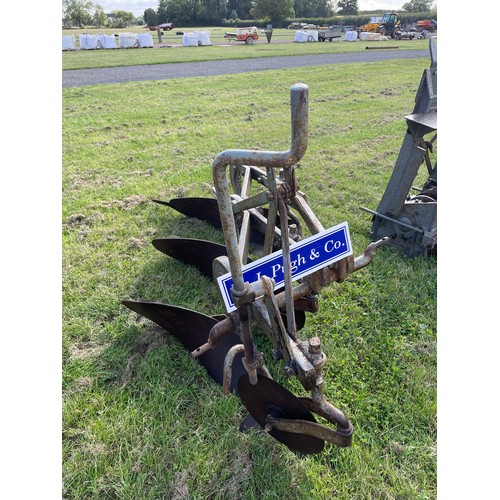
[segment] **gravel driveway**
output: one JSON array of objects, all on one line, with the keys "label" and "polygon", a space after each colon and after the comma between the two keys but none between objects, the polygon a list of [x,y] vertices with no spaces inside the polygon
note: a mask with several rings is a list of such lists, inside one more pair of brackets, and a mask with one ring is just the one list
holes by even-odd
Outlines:
[{"label": "gravel driveway", "polygon": [[62,87],[77,87],[90,85],[105,84],[150,80],[161,80],[175,78],[207,76],[279,69],[288,69],[298,67],[331,64],[375,62],[376,61],[415,58],[429,58],[429,50],[391,50],[386,49],[362,52],[299,56],[289,56],[251,59],[211,61],[187,63],[144,65],[109,68],[100,68],[76,70],[67,70],[62,72]]}]

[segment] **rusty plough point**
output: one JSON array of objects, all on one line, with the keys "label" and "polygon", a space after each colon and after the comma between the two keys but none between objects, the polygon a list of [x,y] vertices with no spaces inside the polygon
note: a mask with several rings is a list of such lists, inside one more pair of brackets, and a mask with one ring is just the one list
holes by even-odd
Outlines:
[{"label": "rusty plough point", "polygon": [[217,228],[222,228],[216,199],[195,197],[191,198],[181,198],[165,201],[154,199],[153,201],[160,204],[168,206],[182,214],[191,217],[197,218],[206,222]]},{"label": "rusty plough point", "polygon": [[[318,310],[318,291],[334,282],[340,282],[372,261],[376,251],[388,238],[371,243],[361,255],[354,259],[347,221],[325,230],[307,203],[295,176],[295,167],[307,150],[308,128],[308,86],[296,83],[291,89],[291,148],[286,151],[225,150],[213,161],[213,179],[216,198],[184,198],[158,202],[190,217],[197,217],[223,230],[225,246],[205,241],[179,238],[157,239],[152,242],[158,250],[196,268],[214,280],[226,309],[225,316],[211,317],[176,306],[148,302],[122,301],[128,308],[158,324],[181,342],[223,388],[225,394],[238,393],[250,415],[240,425],[241,430],[257,425],[292,450],[304,454],[322,452],[325,440],[339,447],[351,446],[353,427],[344,414],[324,398],[322,370],[327,361],[318,336],[302,341],[298,335],[306,320],[306,312],[313,313]],[[271,343],[274,360],[282,360],[287,376],[296,376],[310,397],[297,397],[272,379],[262,354],[256,348],[252,338],[255,323]],[[316,422],[313,412],[332,424],[334,428]],[[303,236],[306,227],[311,236]]]},{"label": "rusty plough point", "polygon": [[210,278],[213,278],[213,272],[212,265],[214,260],[218,257],[227,255],[225,246],[210,241],[182,238],[167,238],[163,239],[156,239],[152,241],[153,246],[161,252],[186,264],[196,267],[201,273]]},{"label": "rusty plough point", "polygon": [[[147,318],[160,326],[172,335],[179,339],[182,344],[191,352],[207,340],[210,331],[221,322],[216,319],[188,309],[159,303],[125,300],[121,302],[131,310]],[[231,324],[227,325],[228,331],[221,340],[217,347],[208,353],[199,357],[199,361],[218,384],[223,385],[224,375],[224,362],[227,351],[240,343],[240,339],[234,332]],[[232,365],[233,379],[231,383],[231,391],[237,390],[237,379],[246,372],[241,361],[242,355],[235,358]]]}]

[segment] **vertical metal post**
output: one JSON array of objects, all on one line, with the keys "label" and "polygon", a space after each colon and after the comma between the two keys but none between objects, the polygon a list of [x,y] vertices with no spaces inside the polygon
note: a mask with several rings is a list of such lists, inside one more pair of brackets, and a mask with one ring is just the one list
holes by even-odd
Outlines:
[{"label": "vertical metal post", "polygon": [[244,150],[226,150],[219,154],[213,162],[213,176],[215,190],[217,197],[229,262],[233,283],[233,295],[240,296],[245,295],[245,290],[242,272],[242,266],[238,250],[238,237],[233,213],[228,181],[227,169],[228,165],[250,165],[274,168],[285,168],[296,164],[302,157],[307,149],[308,127],[308,87],[304,84],[294,84],[291,89],[291,112],[292,130],[291,147],[289,151],[279,152]]},{"label": "vertical metal post", "polygon": [[290,258],[290,246],[288,230],[288,212],[285,200],[281,197],[279,200],[279,209],[281,228],[283,256],[283,265],[285,288],[285,293],[288,334],[294,339],[296,338],[296,327],[294,307],[292,292],[292,276]]}]

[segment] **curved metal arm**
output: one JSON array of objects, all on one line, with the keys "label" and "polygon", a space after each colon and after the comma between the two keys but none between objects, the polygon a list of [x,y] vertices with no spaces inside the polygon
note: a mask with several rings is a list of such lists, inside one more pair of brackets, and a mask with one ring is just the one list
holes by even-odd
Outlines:
[{"label": "curved metal arm", "polygon": [[310,436],[318,439],[322,439],[340,447],[348,447],[352,445],[352,432],[348,435],[340,433],[323,425],[313,422],[304,420],[279,418],[268,415],[266,420],[268,425],[265,428],[269,430],[273,428],[281,431]]},{"label": "curved metal arm", "polygon": [[233,283],[233,292],[236,296],[245,294],[242,272],[242,264],[239,257],[237,235],[228,183],[227,166],[232,165],[249,165],[274,168],[290,167],[300,161],[307,149],[308,127],[308,87],[304,84],[294,84],[291,89],[291,113],[292,127],[291,148],[287,151],[281,152],[246,150],[227,150],[220,153],[213,162],[213,173],[214,185],[218,203]]}]

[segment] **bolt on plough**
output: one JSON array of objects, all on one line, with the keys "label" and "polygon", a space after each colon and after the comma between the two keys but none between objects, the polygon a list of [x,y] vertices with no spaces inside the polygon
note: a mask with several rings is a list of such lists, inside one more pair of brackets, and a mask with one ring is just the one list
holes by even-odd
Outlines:
[{"label": "bolt on plough", "polygon": [[[308,137],[308,86],[296,83],[291,89],[291,148],[287,151],[227,150],[217,155],[212,166],[215,198],[179,198],[168,201],[154,200],[187,216],[203,220],[223,231],[225,246],[208,241],[178,238],[155,239],[152,244],[160,251],[187,264],[196,266],[202,273],[212,278],[219,291],[226,310],[225,315],[212,317],[184,308],[160,303],[124,300],[125,306],[154,322],[179,339],[218,384],[222,385],[225,394],[234,393],[240,397],[249,414],[241,423],[240,430],[257,426],[292,450],[303,454],[320,453],[326,441],[340,447],[348,447],[352,444],[353,426],[347,417],[324,397],[322,372],[327,360],[318,335],[303,341],[298,334],[306,322],[306,313],[318,312],[318,292],[333,282],[339,283],[371,262],[377,249],[388,241],[387,237],[371,243],[360,256],[354,257],[347,222],[325,229],[308,204],[296,181],[295,168],[306,152]],[[297,397],[273,379],[253,339],[253,325],[257,325],[271,343],[273,360],[283,360],[286,374],[297,378],[310,397]],[[324,419],[333,426],[318,423],[313,413]],[[311,235],[304,238],[305,226]]]}]

